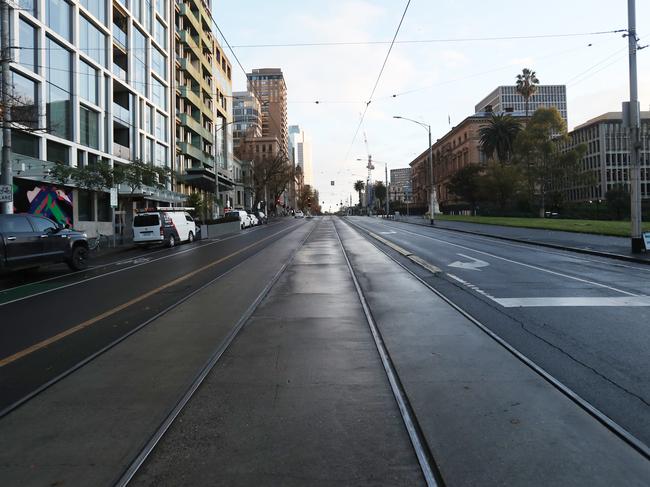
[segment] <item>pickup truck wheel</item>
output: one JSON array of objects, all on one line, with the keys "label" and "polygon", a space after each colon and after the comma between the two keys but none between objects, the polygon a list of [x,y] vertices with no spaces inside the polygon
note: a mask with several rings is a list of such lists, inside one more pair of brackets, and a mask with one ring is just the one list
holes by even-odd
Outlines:
[{"label": "pickup truck wheel", "polygon": [[89,252],[88,248],[82,245],[77,245],[72,249],[72,253],[70,258],[68,262],[67,262],[70,268],[75,271],[78,271],[86,269],[88,265],[88,260]]}]

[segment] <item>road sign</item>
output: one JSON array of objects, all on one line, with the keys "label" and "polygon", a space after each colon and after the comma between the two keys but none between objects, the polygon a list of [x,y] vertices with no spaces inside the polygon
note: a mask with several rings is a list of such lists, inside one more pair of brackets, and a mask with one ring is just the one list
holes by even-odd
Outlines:
[{"label": "road sign", "polygon": [[0,202],[3,203],[8,202],[12,202],[13,200],[13,190],[12,185],[0,185]]},{"label": "road sign", "polygon": [[650,250],[650,232],[647,232],[643,233],[643,238],[646,250]]},{"label": "road sign", "polygon": [[114,208],[118,207],[118,189],[116,188],[111,188],[110,191],[110,206]]}]

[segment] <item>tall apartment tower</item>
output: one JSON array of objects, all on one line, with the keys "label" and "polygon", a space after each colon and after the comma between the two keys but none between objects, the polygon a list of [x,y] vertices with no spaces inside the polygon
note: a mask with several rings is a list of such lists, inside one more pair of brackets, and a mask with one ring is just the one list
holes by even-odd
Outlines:
[{"label": "tall apartment tower", "polygon": [[179,188],[186,194],[197,192],[220,195],[233,190],[233,184],[228,160],[232,160],[231,112],[232,76],[231,65],[212,33],[211,14],[208,3],[204,0],[182,0],[175,3],[175,101],[176,123],[175,128],[177,169],[180,173]]},{"label": "tall apartment tower", "polygon": [[288,127],[289,133],[290,161],[293,162],[294,167],[301,166],[304,178],[304,184],[314,185],[312,155],[312,146],[311,139],[308,134],[297,125],[293,125]]},{"label": "tall apartment tower", "polygon": [[[505,85],[496,88],[475,106],[475,113],[489,112],[500,113],[511,113],[519,115],[525,115],[525,102],[523,97],[517,92],[515,85]],[[567,110],[566,85],[537,85],[537,92],[529,99],[529,115],[532,115],[538,108],[543,107],[549,108],[553,107],[557,108],[565,122],[567,121]]]},{"label": "tall apartment tower", "polygon": [[284,77],[281,69],[277,68],[262,68],[260,69],[253,69],[252,73],[247,73],[248,86],[248,90],[254,93],[258,98],[261,104],[262,116],[262,133],[263,137],[277,137],[281,150],[287,157],[289,156],[288,143],[287,98],[287,89]]},{"label": "tall apartment tower", "polygon": [[233,92],[233,112],[234,120],[233,143],[236,150],[244,138],[262,137],[262,116],[261,105],[255,94],[248,91]]}]

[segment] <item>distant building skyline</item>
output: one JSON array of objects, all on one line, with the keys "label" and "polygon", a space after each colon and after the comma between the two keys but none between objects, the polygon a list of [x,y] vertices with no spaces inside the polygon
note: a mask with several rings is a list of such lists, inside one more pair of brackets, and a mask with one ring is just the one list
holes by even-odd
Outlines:
[{"label": "distant building skyline", "polygon": [[299,166],[302,168],[304,177],[304,184],[308,184],[313,187],[314,185],[312,150],[312,144],[311,137],[298,125],[291,125],[289,128],[289,135],[290,159],[294,165],[294,167]]},{"label": "distant building skyline", "polygon": [[[475,113],[487,112],[491,111],[495,113],[515,113],[519,115],[525,115],[525,100],[516,90],[515,85],[503,85],[497,87],[479,102],[475,107]],[[531,115],[540,107],[553,107],[557,108],[566,123],[568,119],[567,114],[567,108],[566,85],[537,85],[537,91],[529,100],[528,114]]]}]

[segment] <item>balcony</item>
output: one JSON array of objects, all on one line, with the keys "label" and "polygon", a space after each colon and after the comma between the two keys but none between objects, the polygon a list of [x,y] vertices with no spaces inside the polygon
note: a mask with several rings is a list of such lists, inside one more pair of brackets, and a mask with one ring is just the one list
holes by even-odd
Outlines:
[{"label": "balcony", "polygon": [[214,159],[211,155],[206,153],[202,149],[191,144],[186,142],[177,142],[178,146],[181,152],[197,160],[210,167],[214,168]]},{"label": "balcony", "polygon": [[132,120],[131,113],[129,109],[125,108],[119,104],[114,102],[112,106],[114,119],[116,119],[128,125],[132,125]]},{"label": "balcony", "polygon": [[121,48],[125,50],[127,49],[127,33],[117,26],[118,25],[113,24],[112,28],[113,38],[116,44]]},{"label": "balcony", "polygon": [[185,113],[178,114],[178,118],[181,124],[189,128],[200,135],[205,139],[212,143],[213,139],[213,134],[192,117]]},{"label": "balcony", "polygon": [[131,161],[131,149],[115,142],[113,142],[113,150],[112,152],[114,156],[127,160]]},{"label": "balcony", "polygon": [[196,41],[191,35],[188,30],[179,30],[180,41],[185,44],[189,46],[195,53],[198,57],[200,54],[200,50]]}]

